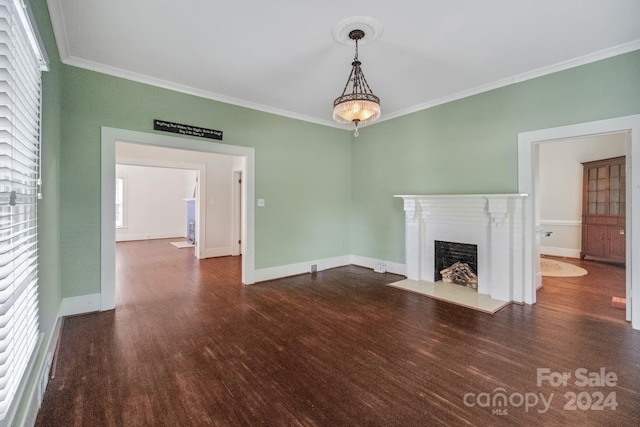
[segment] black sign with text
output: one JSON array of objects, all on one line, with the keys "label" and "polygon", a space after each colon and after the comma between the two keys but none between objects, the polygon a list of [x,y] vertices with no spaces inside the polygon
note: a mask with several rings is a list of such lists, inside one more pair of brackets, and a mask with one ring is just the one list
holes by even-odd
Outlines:
[{"label": "black sign with text", "polygon": [[221,131],[187,125],[169,122],[155,119],[154,122],[154,130],[175,133],[183,135],[194,136],[212,139],[221,140],[223,139],[223,132]]}]

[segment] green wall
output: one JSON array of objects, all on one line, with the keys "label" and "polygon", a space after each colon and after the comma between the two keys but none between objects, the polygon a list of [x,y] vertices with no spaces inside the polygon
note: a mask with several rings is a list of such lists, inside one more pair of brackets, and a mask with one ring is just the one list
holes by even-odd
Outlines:
[{"label": "green wall", "polygon": [[[47,213],[46,221],[60,224],[59,231],[50,228],[52,240],[60,236],[59,272],[63,297],[92,294],[100,291],[100,126],[154,133],[151,123],[155,118],[224,130],[224,143],[256,148],[256,197],[266,199],[266,208],[256,208],[256,265],[258,269],[350,254],[404,263],[404,232],[402,202],[391,195],[417,193],[493,193],[517,191],[517,136],[519,132],[640,113],[640,52],[635,52],[473,96],[365,128],[357,139],[347,132],[183,94],[65,65],[57,65],[60,69],[50,90],[61,90],[60,108],[49,112],[52,121],[59,120],[55,132],[60,132],[59,156],[53,151],[45,164],[59,180],[60,211]],[[43,23],[45,40],[52,46],[53,38],[48,20]],[[44,0],[33,1],[43,10]]]},{"label": "green wall", "polygon": [[517,192],[517,136],[520,132],[640,113],[640,51],[491,91],[361,129],[359,138],[352,138],[351,133],[182,94],[61,64],[59,58],[45,0],[30,0],[50,61],[50,71],[43,74],[42,169],[44,199],[39,204],[40,238],[40,323],[46,341],[53,331],[61,299],[100,292],[100,127],[105,126],[152,133],[153,118],[224,130],[224,143],[256,148],[256,197],[266,199],[266,208],[256,208],[256,269],[351,254],[404,263],[404,218],[401,200],[391,197],[395,194],[491,193]]},{"label": "green wall", "polygon": [[61,250],[63,298],[100,292],[100,128],[104,126],[152,133],[153,118],[222,130],[225,134],[222,143],[254,147],[256,151],[256,197],[266,199],[266,207],[256,209],[255,264],[257,269],[350,254],[350,179],[351,159],[350,134],[341,130],[308,123],[154,87],[70,66],[64,66],[63,81],[61,169]]},{"label": "green wall", "polygon": [[41,329],[49,333],[57,318],[61,298],[60,279],[60,196],[59,191],[61,135],[61,113],[60,97],[62,81],[62,69],[51,28],[46,2],[32,2],[33,12],[39,22],[46,23],[39,28],[49,59],[49,71],[42,73],[42,77],[41,164],[42,193],[43,197],[38,206],[39,236],[39,276],[40,314]]},{"label": "green wall", "polygon": [[480,94],[377,124],[361,130],[360,137],[352,142],[352,254],[404,263],[404,217],[402,200],[393,198],[393,194],[517,193],[517,133],[640,113],[640,50],[632,53],[597,62]]}]

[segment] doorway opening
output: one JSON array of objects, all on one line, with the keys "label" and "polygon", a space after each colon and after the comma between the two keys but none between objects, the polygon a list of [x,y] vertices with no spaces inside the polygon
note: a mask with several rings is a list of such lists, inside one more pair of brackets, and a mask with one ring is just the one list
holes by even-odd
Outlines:
[{"label": "doorway opening", "polygon": [[[243,164],[242,197],[243,202],[242,227],[243,255],[241,260],[242,266],[242,281],[245,285],[254,283],[255,267],[254,249],[255,219],[253,204],[246,201],[254,198],[255,190],[255,153],[253,148],[216,143],[185,138],[103,127],[101,137],[101,299],[101,310],[109,310],[115,308],[115,186],[116,143],[120,141],[148,147],[159,147],[183,150],[191,152],[210,153],[238,157]],[[198,257],[205,257],[217,256],[217,253],[204,252],[203,244],[198,246]],[[215,206],[215,199],[210,198],[206,200],[207,206]],[[205,227],[198,227],[197,236],[203,236]],[[202,211],[204,203],[200,203],[198,211]],[[205,173],[201,173],[200,179],[204,181]],[[205,243],[205,238],[199,240]]]},{"label": "doorway opening", "polygon": [[[534,147],[537,160],[536,199],[539,203],[539,219],[536,238],[539,238],[540,266],[536,280],[537,296],[558,309],[584,313],[595,318],[623,322],[627,311],[612,303],[626,298],[625,269],[625,201],[627,132],[615,133],[542,142]],[[592,166],[614,161],[615,165],[605,168]],[[573,303],[586,296],[582,303]],[[602,281],[603,273],[607,279]]]},{"label": "doorway opening", "polygon": [[[199,246],[205,241],[201,233],[204,229],[200,224],[204,219],[199,210],[203,196],[206,192],[206,168],[204,164],[170,162],[154,157],[154,152],[147,152],[146,158],[127,158],[116,156],[116,181],[122,182],[123,191],[116,195],[116,242],[171,238],[188,241],[195,250],[191,250],[195,257],[202,258]],[[121,150],[123,146],[131,146],[132,144],[118,143],[116,148]],[[190,207],[193,212],[189,215]]]},{"label": "doorway opening", "polygon": [[640,233],[634,233],[634,230],[640,230],[640,215],[632,215],[633,211],[640,212],[640,128],[640,115],[630,116],[521,133],[518,137],[518,178],[519,192],[530,195],[525,199],[524,218],[525,229],[524,238],[524,251],[525,255],[523,285],[522,291],[525,303],[532,304],[536,302],[536,284],[539,273],[540,237],[538,230],[540,223],[539,177],[537,173],[539,165],[539,152],[537,148],[540,143],[616,133],[624,133],[626,141],[626,183],[628,190],[626,196],[626,228],[627,232],[626,249],[626,320],[631,322],[633,329],[640,329],[640,286],[633,286],[632,283],[640,283],[640,269],[634,269],[633,265],[640,265]]}]

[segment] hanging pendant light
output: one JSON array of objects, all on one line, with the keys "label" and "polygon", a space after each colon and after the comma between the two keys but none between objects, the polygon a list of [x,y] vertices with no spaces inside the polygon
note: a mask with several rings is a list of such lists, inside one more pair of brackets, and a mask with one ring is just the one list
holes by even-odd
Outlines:
[{"label": "hanging pendant light", "polygon": [[358,125],[372,122],[378,119],[381,113],[379,97],[373,94],[364,76],[358,56],[358,41],[362,39],[365,35],[364,31],[359,29],[353,29],[349,34],[350,39],[355,41],[355,57],[352,63],[352,70],[341,96],[334,101],[333,118],[336,122],[348,124],[353,123],[355,126],[354,136],[358,137]]}]

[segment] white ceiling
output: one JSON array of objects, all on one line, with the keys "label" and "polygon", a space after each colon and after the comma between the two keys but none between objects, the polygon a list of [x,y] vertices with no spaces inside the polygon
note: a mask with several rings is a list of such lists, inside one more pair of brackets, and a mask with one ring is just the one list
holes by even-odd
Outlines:
[{"label": "white ceiling", "polygon": [[377,41],[359,48],[363,71],[374,93],[381,98],[382,119],[388,119],[475,93],[634,50],[640,49],[640,0],[325,0],[313,2],[298,0],[47,0],[62,61],[68,64],[205,97],[326,125],[343,127],[331,121],[332,101],[341,94],[350,70],[355,49],[337,43],[331,36],[332,27],[345,18],[364,14],[377,19],[383,24],[383,33]]}]

